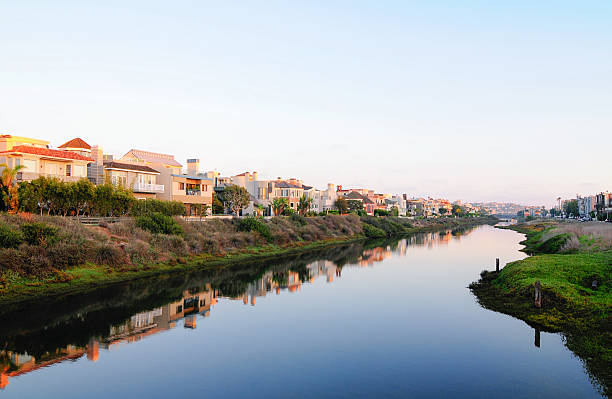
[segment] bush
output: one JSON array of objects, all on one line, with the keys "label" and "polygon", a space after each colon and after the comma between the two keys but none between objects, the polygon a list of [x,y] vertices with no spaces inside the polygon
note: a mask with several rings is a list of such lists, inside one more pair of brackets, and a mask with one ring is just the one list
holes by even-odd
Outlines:
[{"label": "bush", "polygon": [[35,277],[43,278],[49,276],[55,271],[46,255],[45,248],[25,245],[17,249],[12,248],[6,249],[0,249],[0,272],[12,271],[22,276]]},{"label": "bush", "polygon": [[303,226],[307,225],[307,222],[305,217],[295,213],[293,214],[291,214],[289,218],[291,222],[292,222],[299,226]]},{"label": "bush", "polygon": [[187,251],[187,247],[185,242],[183,238],[177,235],[172,235],[160,234],[153,237],[153,245],[161,250],[165,252],[171,252],[177,254],[184,255]]},{"label": "bush", "polygon": [[43,223],[28,223],[21,226],[21,231],[23,238],[25,242],[31,245],[39,245],[45,247],[53,243],[57,240],[58,236],[58,230],[55,228],[47,225]]},{"label": "bush", "polygon": [[238,218],[237,227],[238,231],[248,232],[255,231],[259,233],[266,241],[271,242],[272,240],[272,235],[269,226],[261,219],[254,217],[251,216],[239,219]]},{"label": "bush", "polygon": [[149,244],[141,240],[135,240],[129,242],[126,247],[126,252],[130,259],[133,264],[143,264],[151,261],[154,257]]},{"label": "bush", "polygon": [[371,238],[384,238],[388,235],[384,231],[372,225],[365,223],[363,225],[363,231],[366,237]]},{"label": "bush", "polygon": [[83,243],[61,243],[61,242],[47,249],[48,257],[52,266],[59,269],[63,269],[84,264],[87,260],[87,255]]},{"label": "bush", "polygon": [[0,225],[0,248],[15,248],[19,246],[23,242],[23,238],[22,234],[18,231],[13,230],[8,227],[4,225]]},{"label": "bush", "polygon": [[142,229],[147,230],[154,234],[181,235],[183,234],[183,230],[179,224],[171,217],[158,212],[154,212],[148,215],[141,216],[136,219],[136,225]]},{"label": "bush", "polygon": [[375,209],[374,211],[374,215],[377,216],[389,216],[390,214],[390,212],[386,210],[379,209]]},{"label": "bush", "polygon": [[120,266],[128,263],[127,258],[123,250],[120,248],[111,244],[102,244],[94,249],[94,257],[96,264],[102,265],[106,265],[114,267]]},{"label": "bush", "polygon": [[144,216],[156,212],[161,213],[167,216],[181,216],[185,214],[185,207],[183,203],[178,201],[166,201],[154,199],[145,199],[147,200],[136,201],[132,207],[131,212],[132,216]]}]

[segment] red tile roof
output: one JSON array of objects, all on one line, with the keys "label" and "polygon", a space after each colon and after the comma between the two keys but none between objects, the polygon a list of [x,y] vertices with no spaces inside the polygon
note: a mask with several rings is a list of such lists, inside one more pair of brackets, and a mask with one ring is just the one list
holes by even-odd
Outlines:
[{"label": "red tile roof", "polygon": [[85,142],[85,141],[80,138],[75,138],[71,140],[58,147],[59,148],[75,148],[86,149],[90,150],[91,146]]},{"label": "red tile roof", "polygon": [[93,162],[93,159],[69,151],[50,149],[21,145],[19,146],[14,146],[11,150],[2,152],[3,153],[21,153],[52,157],[57,158],[77,160]]}]

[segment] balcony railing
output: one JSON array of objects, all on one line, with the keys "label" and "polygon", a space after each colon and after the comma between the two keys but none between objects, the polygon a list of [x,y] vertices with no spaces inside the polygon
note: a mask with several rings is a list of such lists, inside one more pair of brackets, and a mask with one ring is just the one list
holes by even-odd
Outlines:
[{"label": "balcony railing", "polygon": [[16,181],[20,182],[23,181],[29,181],[34,180],[40,177],[55,178],[67,182],[76,182],[82,179],[87,179],[87,176],[68,176],[57,174],[40,173],[30,172],[19,172],[16,176]]},{"label": "balcony railing", "polygon": [[201,191],[197,190],[188,190],[190,189],[186,190],[186,195],[196,196],[200,196],[201,195]]},{"label": "balcony railing", "polygon": [[133,183],[132,187],[133,191],[137,192],[154,193],[164,193],[164,185],[154,184]]}]

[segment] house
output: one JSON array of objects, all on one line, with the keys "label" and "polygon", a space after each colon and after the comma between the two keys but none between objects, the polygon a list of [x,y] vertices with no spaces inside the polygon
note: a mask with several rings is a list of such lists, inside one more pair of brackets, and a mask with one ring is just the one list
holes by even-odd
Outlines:
[{"label": "house", "polygon": [[208,207],[210,214],[212,207],[212,197],[214,190],[214,180],[199,172],[199,159],[187,159],[187,174],[171,174],[171,190],[169,199],[173,201],[180,201],[186,206],[186,216],[200,216],[200,207],[204,205]]},{"label": "house", "polygon": [[87,178],[87,165],[93,161],[86,152],[70,151],[63,149],[51,149],[48,141],[9,135],[0,135],[0,164],[6,164],[11,168],[21,164],[24,168],[17,174],[17,181],[31,181],[42,176],[61,179],[63,181],[77,181],[83,178]]},{"label": "house", "polygon": [[374,210],[378,208],[375,202],[367,196],[363,195],[356,191],[352,191],[344,195],[344,198],[348,201],[352,200],[359,201],[363,203],[363,207],[365,211],[369,215],[374,215]]},{"label": "house", "polygon": [[147,166],[159,173],[156,177],[155,185],[161,185],[165,188],[156,192],[156,198],[162,200],[182,202],[185,206],[187,216],[194,216],[199,215],[199,210],[202,205],[207,205],[210,209],[212,206],[212,197],[214,180],[205,176],[198,171],[199,165],[199,159],[191,159],[187,160],[188,167],[186,175],[182,173],[182,165],[175,159],[173,155],[133,149],[120,158],[120,162],[129,164]]},{"label": "house", "polygon": [[134,192],[134,196],[138,199],[156,198],[156,195],[164,193],[164,185],[156,183],[156,178],[161,174],[156,170],[146,165],[138,165],[113,161],[103,163],[104,174],[106,181],[110,181],[113,185],[125,188],[130,189]]}]

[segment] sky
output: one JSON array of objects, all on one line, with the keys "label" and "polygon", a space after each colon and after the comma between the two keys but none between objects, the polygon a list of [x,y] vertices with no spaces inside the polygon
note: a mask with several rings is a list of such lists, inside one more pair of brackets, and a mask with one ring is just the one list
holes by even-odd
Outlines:
[{"label": "sky", "polygon": [[103,147],[105,152],[119,157],[132,148],[173,154],[184,165],[187,158],[200,158],[201,170],[216,170],[226,176],[256,170],[261,178],[294,177],[322,189],[328,182],[354,188],[366,187],[385,192],[476,201],[510,201],[532,205],[554,205],[556,198],[612,190],[610,154],[612,147],[612,11],[611,1],[316,1],[60,1],[0,1],[0,133],[46,139],[55,147],[76,136]]}]

